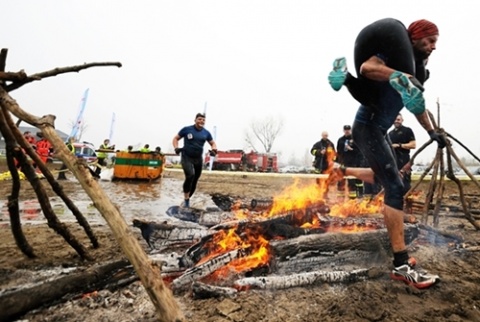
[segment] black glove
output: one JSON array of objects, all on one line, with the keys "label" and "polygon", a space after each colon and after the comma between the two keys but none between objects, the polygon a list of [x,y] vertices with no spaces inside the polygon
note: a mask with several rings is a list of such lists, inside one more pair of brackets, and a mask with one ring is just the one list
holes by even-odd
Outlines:
[{"label": "black glove", "polygon": [[424,92],[424,88],[422,84],[421,84],[419,80],[412,76],[408,79],[412,82],[412,84],[418,88],[423,92]]},{"label": "black glove", "polygon": [[177,148],[179,147],[175,148],[175,152],[178,156],[183,150],[182,148]]},{"label": "black glove", "polygon": [[213,157],[215,157],[217,154],[217,149],[211,149],[213,150],[209,150],[209,155]]},{"label": "black glove", "polygon": [[445,147],[447,142],[444,136],[444,135],[438,133],[433,130],[429,130],[428,133],[431,139],[437,142],[438,143],[438,147],[441,149]]}]

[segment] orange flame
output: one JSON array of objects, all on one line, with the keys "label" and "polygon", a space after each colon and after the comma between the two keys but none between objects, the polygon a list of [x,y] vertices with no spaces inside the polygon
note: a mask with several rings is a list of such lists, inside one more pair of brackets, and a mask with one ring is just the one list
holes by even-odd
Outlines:
[{"label": "orange flame", "polygon": [[[232,261],[227,265],[215,271],[210,277],[214,279],[224,278],[233,273],[237,273],[260,267],[268,266],[271,256],[268,240],[262,235],[261,229],[244,228],[240,233],[237,227],[224,231],[218,231],[210,242],[205,243],[204,248],[208,250],[208,254],[199,261],[197,265],[208,261],[213,258],[236,249],[241,250],[242,255]],[[324,203],[324,197],[327,191],[324,179],[314,184],[303,184],[297,179],[292,185],[287,187],[273,199],[273,203],[269,211],[256,213],[243,209],[235,211],[238,219],[247,219],[253,221],[260,218],[268,218],[283,215],[292,210],[305,216],[307,208]],[[362,199],[349,200],[332,205],[329,216],[333,216],[345,218],[362,215],[379,214],[383,206],[383,196],[372,200]],[[338,224],[333,224],[325,227],[326,231],[338,231],[350,233],[374,229],[375,225],[358,225],[355,220],[344,219]],[[321,228],[322,224],[318,216],[312,216],[310,222],[303,223],[302,228]]]}]

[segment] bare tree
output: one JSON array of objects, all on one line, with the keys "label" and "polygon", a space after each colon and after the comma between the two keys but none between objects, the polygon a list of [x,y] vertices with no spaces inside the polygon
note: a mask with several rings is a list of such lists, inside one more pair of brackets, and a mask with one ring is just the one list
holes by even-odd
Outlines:
[{"label": "bare tree", "polygon": [[255,120],[250,124],[250,128],[246,131],[245,140],[249,147],[253,149],[254,151],[258,151],[254,144],[258,143],[258,142],[262,145],[265,152],[269,153],[271,150],[275,141],[280,134],[283,128],[284,123],[281,117],[276,118],[272,116],[268,116],[262,120]]},{"label": "bare tree", "polygon": [[[83,120],[81,120],[79,127],[74,139],[75,139],[75,142],[80,142],[83,135],[86,131],[88,127],[88,124]],[[76,123],[72,120],[69,124],[72,129],[74,127]]]}]

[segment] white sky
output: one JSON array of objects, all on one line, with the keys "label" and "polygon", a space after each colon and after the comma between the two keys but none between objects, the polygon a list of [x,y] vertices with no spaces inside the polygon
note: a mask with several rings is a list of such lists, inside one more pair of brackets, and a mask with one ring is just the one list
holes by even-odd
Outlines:
[{"label": "white sky", "polygon": [[[164,152],[172,151],[171,140],[181,127],[193,124],[195,113],[202,112],[207,101],[207,128],[212,132],[216,127],[216,140],[220,150],[245,148],[245,133],[252,121],[274,116],[284,119],[284,130],[274,145],[273,152],[280,152],[284,162],[294,154],[300,161],[325,129],[334,143],[342,134],[342,125],[352,123],[358,105],[345,88],[336,93],[329,87],[327,79],[334,57],[345,56],[353,72],[353,43],[361,28],[377,19],[388,17],[397,18],[408,26],[412,21],[424,18],[435,22],[440,30],[440,38],[429,62],[431,77],[426,86],[427,107],[436,113],[436,101],[441,101],[441,126],[480,156],[480,141],[477,137],[479,121],[477,84],[480,78],[480,67],[474,58],[480,51],[480,44],[476,35],[479,29],[477,3],[472,0],[460,1],[357,1],[250,0],[154,1],[72,1],[32,0],[4,2],[2,20],[2,48],[9,48],[6,71],[24,70],[29,74],[90,62],[120,61],[124,67],[99,67],[62,75],[30,84],[10,93],[23,109],[36,115],[53,114],[57,116],[56,127],[69,134],[86,87],[90,89],[84,119],[88,127],[82,139],[98,145],[109,136],[112,113],[117,114],[112,143],[122,149],[131,144],[148,143],[153,147],[159,145]],[[414,130],[419,148],[429,137],[408,111],[403,109],[405,124]],[[434,155],[433,147],[420,154],[418,161],[429,161]],[[471,158],[464,149],[455,144],[457,154]]]}]

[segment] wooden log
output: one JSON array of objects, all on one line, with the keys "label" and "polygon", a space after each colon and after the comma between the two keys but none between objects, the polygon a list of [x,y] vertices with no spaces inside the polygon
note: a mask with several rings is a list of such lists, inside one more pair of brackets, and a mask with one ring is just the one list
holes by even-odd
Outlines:
[{"label": "wooden log", "polygon": [[184,290],[187,287],[192,283],[211,274],[213,272],[229,263],[238,257],[239,251],[235,249],[227,253],[218,256],[206,262],[191,268],[185,271],[185,273],[178,278],[174,280],[172,284],[172,288],[176,291]]},{"label": "wooden log", "polygon": [[[92,200],[95,206],[102,215],[111,229],[122,250],[135,269],[153,304],[156,308],[158,317],[160,321],[181,321],[185,320],[184,316],[170,289],[168,289],[161,279],[161,272],[157,266],[152,265],[139,243],[129,228],[119,210],[113,203],[99,185],[93,178],[84,165],[78,163],[77,159],[73,156],[64,143],[58,136],[54,128],[50,123],[41,121],[44,119],[48,119],[49,117],[38,118],[22,110],[18,104],[8,94],[4,88],[0,87],[0,106],[7,109],[18,118],[22,119],[40,128],[45,137],[51,142],[58,154],[58,156],[75,176],[87,194]],[[53,115],[49,118],[55,118]]]},{"label": "wooden log", "polygon": [[6,290],[0,296],[0,313],[2,321],[9,321],[19,317],[27,312],[47,304],[60,300],[68,294],[74,296],[80,293],[87,293],[101,288],[112,282],[111,278],[114,273],[125,268],[130,264],[125,260],[121,260],[101,265],[97,265],[86,269],[82,271],[75,272],[66,276],[62,275],[56,278],[51,278],[45,281],[23,288],[16,288],[10,291]]},{"label": "wooden log", "polygon": [[240,279],[234,282],[234,287],[239,290],[258,289],[285,289],[293,287],[316,285],[323,283],[350,283],[365,279],[368,277],[369,269],[356,269],[358,270],[346,271],[317,271],[294,274],[289,275],[277,276],[272,275],[264,277],[249,277]]},{"label": "wooden log", "polygon": [[192,295],[194,299],[205,299],[223,297],[227,297],[234,298],[238,293],[237,289],[229,287],[225,287],[210,285],[197,281],[192,284]]},{"label": "wooden log", "polygon": [[[386,229],[379,229],[377,230],[366,231],[359,233],[332,233],[308,235],[286,240],[277,240],[269,242],[274,255],[282,260],[289,257],[292,257],[299,253],[309,251],[332,251],[336,252],[349,249],[351,250],[378,251],[383,249],[390,250],[390,240]],[[418,236],[419,232],[418,226],[407,224],[405,226],[405,239],[407,245]]]},{"label": "wooden log", "polygon": [[334,252],[318,252],[320,251],[303,252],[294,257],[282,260],[281,261],[278,257],[274,262],[272,270],[278,275],[286,275],[296,273],[306,272],[325,269],[326,270],[332,269],[337,270],[341,268],[352,267],[368,267],[375,263],[385,262],[385,254],[382,252],[375,252],[356,250],[344,250],[346,251]]},{"label": "wooden log", "polygon": [[163,247],[177,244],[190,245],[195,243],[208,234],[208,231],[204,228],[200,226],[193,227],[189,226],[179,226],[175,224],[171,224],[166,222],[159,223],[153,222],[148,222],[138,219],[133,219],[133,226],[139,228],[143,237],[151,249],[160,249]]}]

